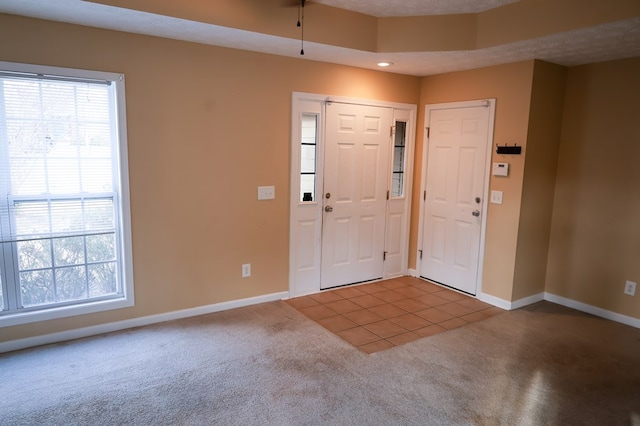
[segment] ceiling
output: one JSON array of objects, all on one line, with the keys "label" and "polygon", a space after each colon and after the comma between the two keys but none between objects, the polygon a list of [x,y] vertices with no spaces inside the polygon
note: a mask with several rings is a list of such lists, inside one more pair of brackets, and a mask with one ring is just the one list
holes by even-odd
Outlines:
[{"label": "ceiling", "polygon": [[[640,16],[540,37],[474,50],[378,53],[304,41],[305,56],[300,56],[300,40],[210,24],[79,0],[0,0],[0,13],[5,13],[162,37],[233,48],[372,69],[379,69],[376,64],[381,60],[393,62],[393,66],[383,70],[389,72],[418,76],[423,76],[533,59],[540,59],[567,66],[640,56]],[[377,17],[417,16],[468,13],[477,13],[521,0],[306,0],[311,3],[346,9]]]},{"label": "ceiling", "polygon": [[312,0],[313,2],[325,5],[357,12],[377,17],[421,16],[428,15],[454,14],[469,13],[477,13],[518,1],[520,0]]}]

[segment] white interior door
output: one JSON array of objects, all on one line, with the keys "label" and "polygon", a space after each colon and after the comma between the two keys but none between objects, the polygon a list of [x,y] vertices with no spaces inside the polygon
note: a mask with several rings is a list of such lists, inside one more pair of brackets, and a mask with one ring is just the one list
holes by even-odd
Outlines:
[{"label": "white interior door", "polygon": [[426,193],[423,220],[421,276],[471,294],[476,294],[484,200],[487,153],[492,134],[490,127],[492,109],[488,105],[430,110],[426,118],[429,128],[426,179]]},{"label": "white interior door", "polygon": [[321,289],[376,279],[383,277],[384,259],[385,222],[391,145],[390,131],[393,113],[391,108],[335,103],[327,104],[323,204],[323,215]]}]

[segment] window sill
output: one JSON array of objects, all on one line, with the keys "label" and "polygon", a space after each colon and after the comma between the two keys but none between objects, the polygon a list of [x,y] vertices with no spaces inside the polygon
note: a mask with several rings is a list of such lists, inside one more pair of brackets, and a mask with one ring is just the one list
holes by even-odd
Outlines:
[{"label": "window sill", "polygon": [[79,305],[57,307],[35,311],[15,313],[8,313],[0,316],[0,328],[51,320],[106,311],[135,306],[133,297],[115,299],[90,302]]}]

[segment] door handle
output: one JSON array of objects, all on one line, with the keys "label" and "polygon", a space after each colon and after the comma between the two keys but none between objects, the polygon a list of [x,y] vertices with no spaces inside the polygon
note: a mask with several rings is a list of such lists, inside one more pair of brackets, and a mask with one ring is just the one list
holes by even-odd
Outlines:
[{"label": "door handle", "polygon": [[333,211],[333,207],[331,206],[326,206],[324,209],[325,212],[331,212]]},{"label": "door handle", "polygon": [[476,210],[472,212],[472,214],[473,216],[478,217],[480,216],[480,211],[478,210]]}]

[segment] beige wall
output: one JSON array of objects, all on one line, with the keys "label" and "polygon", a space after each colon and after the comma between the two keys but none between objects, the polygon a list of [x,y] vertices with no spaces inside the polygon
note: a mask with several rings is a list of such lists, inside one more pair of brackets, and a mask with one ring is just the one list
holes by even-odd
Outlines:
[{"label": "beige wall", "polygon": [[[566,70],[536,60],[422,78],[410,77],[327,64],[23,18],[0,14],[0,40],[0,60],[120,72],[126,74],[129,155],[136,307],[2,329],[0,342],[288,290],[289,136],[291,91],[298,91],[419,104],[415,175],[410,238],[410,267],[416,266],[419,199],[425,104],[496,98],[495,143],[517,143],[525,147],[523,156],[500,156],[492,149],[493,160],[510,162],[510,177],[490,179],[490,189],[504,191],[504,204],[489,206],[482,292],[510,301],[545,291],[638,318],[640,297],[622,296],[624,280],[640,281],[640,218],[639,181],[640,139],[634,114],[640,97],[640,59],[571,68],[568,73],[565,107],[561,110]],[[276,185],[276,201],[258,202],[256,196],[257,185]],[[240,264],[252,263],[252,278],[240,278]],[[563,124],[560,148],[557,155],[559,124]]]},{"label": "beige wall", "polygon": [[[131,308],[1,329],[0,342],[288,290],[289,164],[291,93],[297,91],[418,104],[420,79],[303,60],[287,58],[10,16],[0,14],[0,40],[11,41],[0,43],[0,60],[119,72],[126,74],[128,137],[134,270],[136,306]],[[258,185],[276,185],[276,201],[256,201]],[[252,278],[241,279],[241,263],[252,263]]]},{"label": "beige wall", "polygon": [[547,260],[557,165],[558,152],[560,141],[567,68],[542,61],[535,61],[526,147],[524,152],[525,163],[516,252],[516,261],[514,273],[512,301],[517,300],[544,292]]},{"label": "beige wall", "polygon": [[640,319],[640,288],[635,297],[625,296],[623,292],[625,280],[640,282],[640,134],[638,110],[640,103],[640,58],[576,67],[569,69],[554,205],[546,281],[546,291],[567,298]]},{"label": "beige wall", "polygon": [[[421,90],[418,127],[414,189],[413,200],[420,200],[420,183],[422,168],[421,162],[423,149],[425,104],[496,98],[496,107],[494,137],[496,143],[526,145],[534,61],[517,63],[461,72],[451,73],[423,78]],[[492,161],[510,162],[509,177],[501,178],[491,177],[490,188],[504,192],[502,205],[489,204],[488,209],[483,284],[482,292],[507,300],[512,300],[512,292],[524,169],[524,156],[505,156],[496,154],[492,146]],[[418,236],[419,202],[414,202],[412,208],[410,244],[410,268],[415,268]]]},{"label": "beige wall", "polygon": [[[640,13],[640,2],[633,0],[521,0],[479,13],[464,14],[377,18],[359,13],[327,6],[314,2],[306,3],[304,25],[305,40],[353,49],[374,52],[417,52],[467,50],[497,46],[531,39],[637,17]],[[94,2],[156,14],[277,36],[296,39],[301,35],[300,28],[295,27],[299,3],[295,0],[192,0],[186,1],[166,0],[91,0]]]}]

